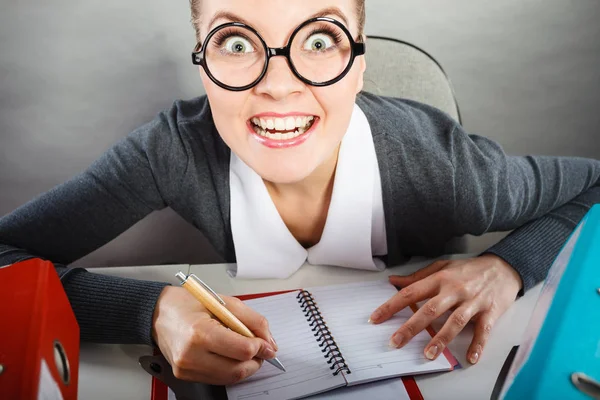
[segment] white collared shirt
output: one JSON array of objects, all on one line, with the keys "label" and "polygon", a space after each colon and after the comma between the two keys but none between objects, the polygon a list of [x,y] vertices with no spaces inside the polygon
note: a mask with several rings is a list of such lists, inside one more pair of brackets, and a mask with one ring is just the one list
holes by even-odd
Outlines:
[{"label": "white collared shirt", "polygon": [[355,104],[348,130],[342,140],[339,152],[332,195],[325,225],[319,242],[307,250],[296,240],[283,221],[274,204],[261,177],[232,152],[230,167],[231,225],[237,263],[236,269],[230,270],[230,275],[242,278],[287,278],[295,272],[306,262],[316,265],[328,265],[367,270],[381,270],[385,268],[384,262],[375,256],[387,255],[387,246],[380,175],[371,131],[367,118],[361,109]]}]

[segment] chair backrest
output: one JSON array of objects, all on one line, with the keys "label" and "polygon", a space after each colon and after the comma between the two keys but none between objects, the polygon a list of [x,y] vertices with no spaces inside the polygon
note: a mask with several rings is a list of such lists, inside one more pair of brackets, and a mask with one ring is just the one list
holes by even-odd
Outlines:
[{"label": "chair backrest", "polygon": [[364,91],[380,95],[405,98],[431,105],[447,113],[460,123],[460,112],[451,82],[440,64],[429,54],[415,45],[400,40],[378,36],[368,36],[366,43],[366,56],[367,67],[364,79]]}]

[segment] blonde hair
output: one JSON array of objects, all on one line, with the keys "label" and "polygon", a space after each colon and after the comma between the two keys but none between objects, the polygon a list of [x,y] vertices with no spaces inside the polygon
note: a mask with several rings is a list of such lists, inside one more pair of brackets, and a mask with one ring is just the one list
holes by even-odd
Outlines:
[{"label": "blonde hair", "polygon": [[[190,0],[191,16],[191,21],[196,33],[196,39],[198,42],[201,41],[199,28],[200,24],[200,6],[201,0]],[[356,0],[356,9],[358,25],[358,37],[362,38],[364,33],[365,19],[365,0]]]}]

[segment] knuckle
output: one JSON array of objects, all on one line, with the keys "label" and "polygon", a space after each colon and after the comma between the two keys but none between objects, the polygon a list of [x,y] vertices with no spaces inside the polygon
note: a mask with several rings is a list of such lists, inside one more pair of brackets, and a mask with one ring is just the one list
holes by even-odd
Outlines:
[{"label": "knuckle", "polygon": [[211,339],[210,332],[206,330],[206,327],[201,329],[197,328],[193,328],[192,332],[190,336],[190,342],[188,346],[196,345],[200,347],[206,347],[210,343]]},{"label": "knuckle", "polygon": [[173,365],[172,366],[174,371],[177,370],[180,375],[186,370],[189,363],[188,357],[186,356],[187,352],[183,351],[179,351],[181,352],[177,352],[172,355],[172,361]]},{"label": "knuckle", "polygon": [[427,302],[423,307],[423,312],[426,316],[430,317],[434,317],[437,316],[437,312],[438,308],[436,305],[431,302]]},{"label": "knuckle", "polygon": [[399,292],[400,297],[406,299],[411,299],[414,295],[414,287],[410,285],[401,289]]},{"label": "knuckle", "polygon": [[404,330],[408,335],[409,337],[413,337],[417,334],[415,326],[411,324],[405,324],[403,328],[404,328]]},{"label": "knuckle", "polygon": [[262,330],[267,330],[269,326],[267,318],[261,315],[261,316],[258,317],[257,323],[257,327]]},{"label": "knuckle", "polygon": [[470,298],[471,296],[471,291],[469,287],[465,284],[461,282],[462,283],[457,284],[455,290],[456,293],[462,298]]},{"label": "knuckle", "polygon": [[451,274],[450,270],[446,269],[440,269],[440,270],[436,272],[437,277],[442,280],[450,280],[451,276]]},{"label": "knuckle", "polygon": [[254,347],[251,343],[247,343],[249,344],[244,344],[240,349],[240,358],[245,361],[248,361],[254,358],[256,354]]},{"label": "knuckle", "polygon": [[492,324],[488,322],[487,322],[483,324],[482,329],[483,332],[486,336],[490,334],[492,330]]},{"label": "knuckle", "polygon": [[443,334],[437,334],[436,341],[438,342],[438,346],[441,348],[443,348],[447,346],[447,345],[451,340],[451,338],[446,334],[441,333]]},{"label": "knuckle", "polygon": [[237,383],[249,376],[249,370],[243,365],[235,367],[232,371],[231,376],[231,382],[233,383]]},{"label": "knuckle", "polygon": [[465,314],[461,312],[454,312],[451,318],[451,322],[454,327],[461,329],[465,327],[468,321],[468,320]]},{"label": "knuckle", "polygon": [[484,343],[484,342],[480,340],[481,341],[476,342],[476,343],[473,347],[474,351],[481,353],[483,351]]},{"label": "knuckle", "polygon": [[173,365],[172,368],[173,373],[174,377],[181,380],[185,380],[187,376],[184,369],[181,368],[177,365]]},{"label": "knuckle", "polygon": [[237,308],[244,304],[243,301],[236,297],[232,297],[227,299],[227,305],[232,305]]},{"label": "knuckle", "polygon": [[389,302],[387,302],[383,304],[377,310],[384,316],[391,314],[391,305]]}]

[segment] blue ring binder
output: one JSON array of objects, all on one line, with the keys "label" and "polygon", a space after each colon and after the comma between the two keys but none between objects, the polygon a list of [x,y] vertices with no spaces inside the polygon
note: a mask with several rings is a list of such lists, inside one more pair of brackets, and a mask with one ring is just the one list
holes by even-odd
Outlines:
[{"label": "blue ring binder", "polygon": [[521,344],[517,350],[513,349],[503,368],[491,398],[506,400],[579,399],[584,400],[592,398],[600,399],[600,203],[592,207],[576,228],[553,263],[545,282]]}]

